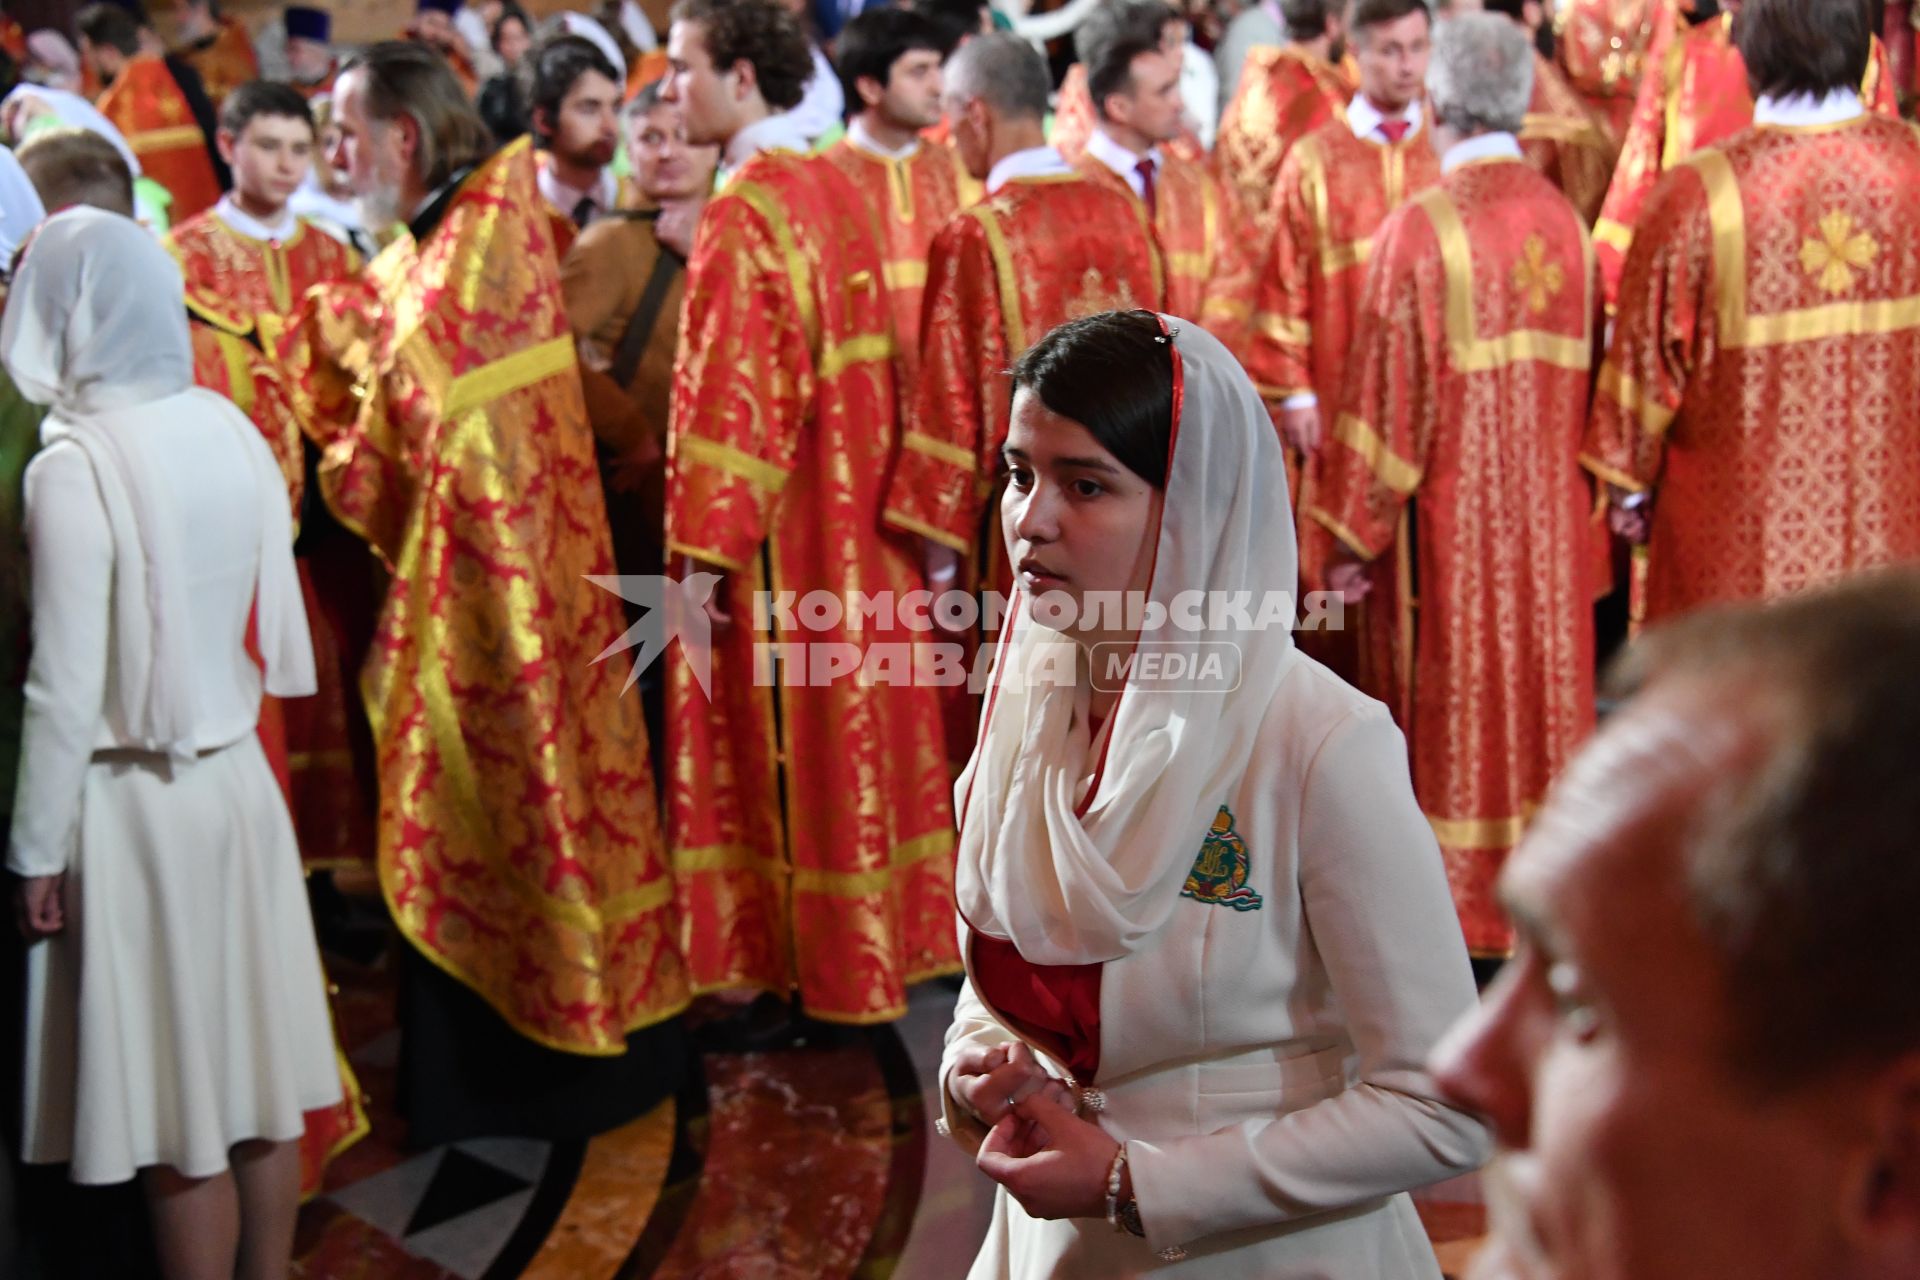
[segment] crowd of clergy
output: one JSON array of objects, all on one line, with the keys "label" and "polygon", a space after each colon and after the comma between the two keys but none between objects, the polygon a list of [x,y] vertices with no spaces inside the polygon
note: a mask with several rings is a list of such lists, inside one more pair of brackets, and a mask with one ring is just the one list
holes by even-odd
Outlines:
[{"label": "crowd of clergy", "polygon": [[[89,4],[66,31],[0,22],[0,259],[14,280],[0,351],[0,816],[30,952],[23,1158],[113,1183],[157,1162],[155,1237],[177,1275],[201,1274],[199,1180],[231,1163],[245,1211],[285,1204],[240,1243],[242,1275],[280,1274],[293,1200],[366,1125],[360,1089],[331,1045],[308,899],[336,924],[373,915],[401,935],[402,1108],[424,1144],[491,1132],[601,1132],[678,1088],[685,1035],[754,1048],[899,1019],[915,986],[968,968],[955,920],[955,779],[975,749],[983,681],[768,678],[765,643],[951,648],[983,666],[991,633],[844,615],[804,628],[759,600],[1012,588],[998,512],[1017,361],[1058,325],[1108,312],[1151,311],[1216,338],[1255,385],[1287,463],[1262,517],[1296,531],[1305,652],[1392,713],[1465,944],[1486,979],[1516,946],[1500,872],[1601,717],[1600,664],[1622,640],[1712,606],[1771,601],[1920,556],[1920,157],[1912,13],[1889,0],[1076,0],[1072,28],[975,0],[609,0],[586,13],[503,0],[421,0],[402,33],[341,33],[324,7],[291,7],[252,27],[209,0]],[[142,915],[148,890],[77,874],[115,832],[179,826],[158,796],[104,801],[88,780],[115,751],[194,760],[231,741],[222,697],[241,705],[266,765],[198,783],[201,821],[248,788],[267,788],[281,871],[157,912],[116,942],[79,922]],[[169,1113],[98,1114],[132,1074],[191,1080],[190,1061],[153,1062],[141,1020],[197,1025],[215,1012],[142,984],[143,955],[228,926],[248,944],[191,962],[278,1009],[250,1085]],[[169,556],[210,580],[257,528],[202,520],[208,547],[154,536],[155,513],[246,460],[270,468],[280,496],[257,592],[211,623]],[[251,434],[182,432],[151,458],[114,444],[113,414],[167,415],[189,387],[231,403]],[[680,608],[701,614],[702,662],[608,654]],[[222,627],[247,637],[245,670],[212,663],[193,698],[165,697],[169,672]],[[176,830],[153,866],[191,862],[193,831]],[[98,538],[73,523],[75,503],[106,512]],[[241,977],[266,964],[304,997]],[[114,606],[80,627],[75,592]]]}]

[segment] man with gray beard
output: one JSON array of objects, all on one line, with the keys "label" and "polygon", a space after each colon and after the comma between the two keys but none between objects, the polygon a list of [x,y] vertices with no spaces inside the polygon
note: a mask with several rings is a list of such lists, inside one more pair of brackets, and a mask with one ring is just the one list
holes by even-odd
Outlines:
[{"label": "man with gray beard", "polygon": [[313,486],[333,519],[369,544],[392,574],[358,681],[371,719],[379,772],[378,871],[385,899],[406,939],[400,1096],[417,1146],[491,1133],[557,1140],[590,1137],[642,1114],[675,1086],[682,1061],[675,1016],[687,1001],[640,700],[621,697],[624,668],[595,658],[627,629],[618,598],[581,580],[614,573],[608,527],[555,253],[553,226],[526,138],[489,155],[492,139],[444,61],[421,45],[376,44],[345,67],[335,95],[333,166],[348,175],[370,230],[394,236],[358,280],[314,290],[281,352],[320,458]]}]

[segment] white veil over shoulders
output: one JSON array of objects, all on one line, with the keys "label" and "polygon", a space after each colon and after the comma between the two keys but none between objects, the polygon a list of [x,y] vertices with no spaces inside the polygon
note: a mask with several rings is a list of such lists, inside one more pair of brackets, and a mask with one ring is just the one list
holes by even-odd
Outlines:
[{"label": "white veil over shoulders", "polygon": [[1216,815],[1244,774],[1280,683],[1297,657],[1291,633],[1297,554],[1281,445],[1257,391],[1228,349],[1194,323],[1163,317],[1175,358],[1174,433],[1149,597],[1167,616],[1141,629],[1139,651],[1219,652],[1228,645],[1237,656],[1237,684],[1130,676],[1112,715],[1104,755],[1088,773],[1087,689],[1020,675],[1045,669],[1070,670],[1074,640],[1031,619],[1032,603],[1016,590],[973,758],[955,787],[960,832],[956,887],[959,910],[973,929],[1012,942],[1028,962],[1046,965],[1088,964],[1122,958],[1144,943],[1168,919]]},{"label": "white veil over shoulders", "polygon": [[290,518],[285,483],[260,433],[228,399],[195,388],[181,274],[168,253],[137,222],[94,208],[75,208],[49,219],[36,234],[11,287],[0,327],[0,359],[26,399],[52,408],[40,431],[45,443],[70,439],[86,453],[95,473],[114,541],[114,627],[111,639],[118,703],[108,708],[112,720],[143,748],[180,757],[191,754],[195,695],[186,587],[189,560],[177,534],[184,522],[148,454],[155,426],[176,415],[223,423],[257,479],[259,546],[256,628],[268,693],[297,697],[315,688],[310,637],[291,551]]}]

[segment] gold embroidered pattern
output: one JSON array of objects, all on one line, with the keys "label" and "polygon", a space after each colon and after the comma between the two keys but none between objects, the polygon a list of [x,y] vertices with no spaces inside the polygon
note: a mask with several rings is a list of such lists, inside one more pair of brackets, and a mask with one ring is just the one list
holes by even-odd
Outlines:
[{"label": "gold embroidered pattern", "polygon": [[1809,275],[1817,276],[1819,287],[1828,294],[1839,295],[1850,291],[1854,287],[1856,270],[1865,271],[1879,256],[1879,245],[1869,233],[1855,230],[1853,215],[1837,208],[1823,216],[1818,225],[1818,235],[1809,237],[1803,244],[1800,253],[1801,264]]},{"label": "gold embroidered pattern", "polygon": [[1514,264],[1511,275],[1513,289],[1525,297],[1528,309],[1537,314],[1544,312],[1565,286],[1565,272],[1559,263],[1546,261],[1546,244],[1541,236],[1534,234],[1528,237],[1523,248],[1523,258]]}]

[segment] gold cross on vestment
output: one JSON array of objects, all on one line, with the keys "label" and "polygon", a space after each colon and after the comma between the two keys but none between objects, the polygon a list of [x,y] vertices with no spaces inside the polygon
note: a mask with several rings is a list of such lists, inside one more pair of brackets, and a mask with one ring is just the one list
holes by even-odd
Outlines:
[{"label": "gold cross on vestment", "polygon": [[1536,314],[1543,313],[1565,285],[1565,271],[1559,263],[1546,261],[1547,245],[1539,234],[1528,235],[1523,247],[1524,258],[1514,265],[1511,277],[1514,290],[1524,295],[1529,309]]},{"label": "gold cross on vestment", "polygon": [[1819,287],[1829,294],[1838,295],[1850,291],[1855,283],[1855,270],[1864,270],[1875,261],[1879,253],[1879,245],[1869,233],[1854,231],[1854,219],[1847,211],[1835,209],[1820,219],[1818,236],[1810,236],[1803,244],[1800,254],[1802,266],[1809,275],[1816,276]]}]

